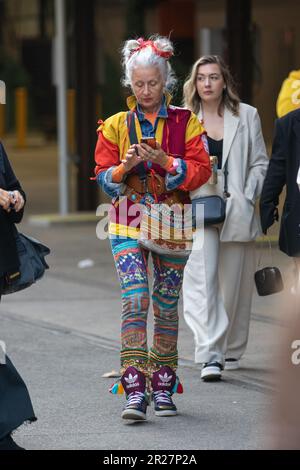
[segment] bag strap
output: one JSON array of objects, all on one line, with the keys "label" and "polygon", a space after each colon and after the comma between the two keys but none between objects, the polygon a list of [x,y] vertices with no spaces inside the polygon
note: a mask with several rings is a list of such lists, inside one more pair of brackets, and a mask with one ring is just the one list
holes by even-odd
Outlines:
[{"label": "bag strap", "polygon": [[[271,241],[269,236],[263,235],[263,240],[268,242],[269,254],[271,262],[271,266],[273,266],[274,265],[272,248]],[[260,251],[258,260],[257,265],[257,269],[259,269],[261,265],[261,263],[263,252],[263,246],[262,246],[257,249]]]},{"label": "bag strap", "polygon": [[136,144],[138,144],[138,140],[136,131],[135,122],[135,113],[132,111],[128,111],[127,113],[126,120],[129,133],[129,137],[131,145]]},{"label": "bag strap", "polygon": [[[128,111],[127,114],[126,120],[129,133],[129,138],[131,145],[138,144],[138,140],[136,131],[135,120],[135,113],[132,111]],[[146,191],[147,174],[145,169],[144,162],[140,162],[136,167],[140,181],[141,181]]]},{"label": "bag strap", "polygon": [[224,168],[224,192],[223,194],[225,199],[229,198],[231,195],[228,191],[228,160],[227,158]]}]

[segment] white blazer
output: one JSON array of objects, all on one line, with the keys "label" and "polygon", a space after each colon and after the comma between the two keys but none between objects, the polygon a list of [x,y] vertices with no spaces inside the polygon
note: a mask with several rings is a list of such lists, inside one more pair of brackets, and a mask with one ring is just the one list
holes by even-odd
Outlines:
[{"label": "white blazer", "polygon": [[[227,200],[226,207],[226,218],[220,229],[220,240],[224,242],[246,242],[254,240],[261,232],[260,224],[255,212],[255,203],[261,192],[269,161],[262,133],[260,119],[256,108],[241,102],[238,116],[234,116],[226,107],[224,113],[224,130],[222,164],[222,169],[218,171],[218,185],[206,184],[190,193],[191,199],[214,194],[223,196],[224,184],[224,165],[228,159],[228,190],[231,195]],[[201,119],[201,110],[198,116]]]}]

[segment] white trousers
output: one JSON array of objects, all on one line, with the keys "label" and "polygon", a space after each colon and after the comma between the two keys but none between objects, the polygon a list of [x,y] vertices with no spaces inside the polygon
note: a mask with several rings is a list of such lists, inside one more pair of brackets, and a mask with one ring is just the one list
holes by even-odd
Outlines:
[{"label": "white trousers", "polygon": [[209,227],[204,229],[204,239],[201,248],[192,251],[184,271],[183,290],[184,316],[186,322],[194,334],[195,346],[195,362],[203,363],[214,361],[224,364],[225,357],[239,359],[245,351],[248,339],[251,305],[254,282],[255,258],[254,242],[243,243],[239,242],[220,242],[218,228]]},{"label": "white trousers", "polygon": [[295,285],[297,290],[300,291],[300,257],[295,257],[293,258],[295,265],[295,277],[296,277],[295,281]]}]

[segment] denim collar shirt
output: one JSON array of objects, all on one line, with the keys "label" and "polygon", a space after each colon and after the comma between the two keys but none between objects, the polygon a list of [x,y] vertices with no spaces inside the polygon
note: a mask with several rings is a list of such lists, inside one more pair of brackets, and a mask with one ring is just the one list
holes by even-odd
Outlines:
[{"label": "denim collar shirt", "polygon": [[155,137],[155,134],[159,118],[167,119],[168,115],[166,101],[166,97],[164,96],[162,100],[162,103],[157,115],[154,126],[153,127],[152,123],[145,118],[145,114],[141,109],[139,104],[137,104],[137,109],[136,107],[137,115],[138,119],[140,123],[142,134],[143,136],[148,137]]}]

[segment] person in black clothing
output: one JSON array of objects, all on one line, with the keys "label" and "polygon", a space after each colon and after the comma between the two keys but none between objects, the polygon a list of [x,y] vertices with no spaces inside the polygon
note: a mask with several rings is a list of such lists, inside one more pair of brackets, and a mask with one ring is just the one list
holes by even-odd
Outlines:
[{"label": "person in black clothing", "polygon": [[[0,141],[0,302],[4,284],[8,279],[13,277],[18,274],[19,262],[14,234],[14,224],[20,222],[23,216],[25,201],[25,194],[20,185],[12,169],[2,143]],[[24,382],[20,376],[9,358],[5,354],[5,363],[0,363],[0,450],[20,450],[21,448],[14,441],[11,435],[12,432],[25,422],[31,422],[36,420],[27,388]]]},{"label": "person in black clothing", "polygon": [[276,120],[272,153],[260,200],[260,213],[262,229],[265,234],[275,221],[279,219],[278,207],[280,195],[286,185],[286,194],[282,212],[279,239],[279,249],[294,260],[296,274],[295,286],[298,291],[293,301],[291,296],[287,299],[284,312],[288,327],[285,332],[280,351],[281,361],[279,365],[279,390],[274,405],[274,410],[271,424],[274,436],[272,448],[276,449],[293,450],[299,449],[300,435],[299,425],[300,415],[299,399],[300,391],[300,366],[299,362],[300,354],[298,343],[300,335],[299,299],[300,291],[300,168],[300,109],[296,109]]},{"label": "person in black clothing", "polygon": [[279,219],[278,212],[279,196],[282,191],[284,186],[286,186],[286,196],[282,214],[279,241],[279,249],[294,259],[297,272],[297,282],[299,286],[300,272],[300,174],[300,108],[276,120],[272,154],[267,173],[264,183],[260,201],[260,213],[262,229],[265,234],[275,221]]}]

